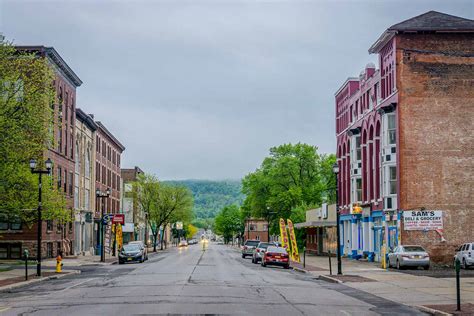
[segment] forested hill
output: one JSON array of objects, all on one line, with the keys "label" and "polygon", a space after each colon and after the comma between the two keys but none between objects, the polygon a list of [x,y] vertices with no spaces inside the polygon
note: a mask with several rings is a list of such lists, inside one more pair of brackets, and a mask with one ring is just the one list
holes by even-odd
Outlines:
[{"label": "forested hill", "polygon": [[194,212],[197,218],[214,218],[215,216],[224,206],[232,204],[241,204],[245,197],[241,192],[241,180],[235,180],[211,181],[209,180],[181,180],[177,181],[164,181],[170,183],[174,183],[184,185],[192,191],[194,198]]}]

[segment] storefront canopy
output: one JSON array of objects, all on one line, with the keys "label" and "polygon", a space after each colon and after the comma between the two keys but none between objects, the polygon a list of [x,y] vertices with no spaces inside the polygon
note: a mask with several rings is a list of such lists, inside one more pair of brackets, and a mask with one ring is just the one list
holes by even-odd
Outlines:
[{"label": "storefront canopy", "polygon": [[321,227],[334,227],[336,226],[336,222],[334,221],[310,221],[308,222],[297,223],[293,226],[298,229],[302,228]]}]

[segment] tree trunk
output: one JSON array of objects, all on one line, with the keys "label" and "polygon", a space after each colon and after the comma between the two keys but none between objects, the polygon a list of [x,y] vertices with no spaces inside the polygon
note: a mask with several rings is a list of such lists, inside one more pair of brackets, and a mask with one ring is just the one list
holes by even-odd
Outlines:
[{"label": "tree trunk", "polygon": [[156,247],[157,243],[157,233],[153,233],[154,243],[153,252],[156,252],[157,251]]}]

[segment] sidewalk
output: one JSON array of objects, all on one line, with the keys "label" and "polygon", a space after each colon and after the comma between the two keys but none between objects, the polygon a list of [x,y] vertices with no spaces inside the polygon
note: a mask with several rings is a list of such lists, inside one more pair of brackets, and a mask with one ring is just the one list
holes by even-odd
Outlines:
[{"label": "sidewalk", "polygon": [[[329,262],[328,257],[322,257],[306,255],[306,271],[319,278],[334,282],[343,283],[348,286],[380,297],[400,303],[412,306],[427,306],[433,309],[437,309],[449,311],[454,311],[456,302],[456,287],[455,278],[435,278],[404,273],[392,270],[384,270],[379,267],[380,263],[374,263],[364,262],[343,258],[342,265],[343,276],[338,278],[337,273],[337,261],[335,257],[331,257],[333,277],[329,277]],[[465,312],[469,313],[457,314],[458,315],[471,315],[468,310],[474,307],[474,278],[461,278],[461,299]],[[302,268],[302,264],[292,264],[298,268]]]}]

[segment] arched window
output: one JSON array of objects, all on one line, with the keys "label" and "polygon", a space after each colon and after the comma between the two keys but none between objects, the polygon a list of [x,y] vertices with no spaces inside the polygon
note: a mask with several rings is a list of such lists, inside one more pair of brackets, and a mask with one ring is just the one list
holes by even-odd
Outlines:
[{"label": "arched window", "polygon": [[90,144],[88,144],[88,146],[85,158],[85,175],[86,177],[90,177],[90,154],[91,156]]}]

